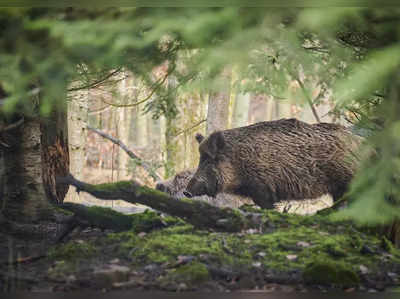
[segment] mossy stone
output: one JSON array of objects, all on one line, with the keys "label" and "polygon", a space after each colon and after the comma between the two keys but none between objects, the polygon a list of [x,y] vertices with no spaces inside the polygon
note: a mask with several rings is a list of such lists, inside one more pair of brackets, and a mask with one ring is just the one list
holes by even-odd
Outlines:
[{"label": "mossy stone", "polygon": [[209,280],[210,278],[209,272],[206,266],[202,263],[196,261],[189,263],[180,267],[176,269],[171,270],[164,279],[164,281],[184,282],[189,286],[194,286],[205,282]]},{"label": "mossy stone", "polygon": [[58,259],[77,260],[91,257],[95,254],[97,250],[92,244],[85,242],[70,242],[64,245],[55,247],[50,249],[48,256],[51,259]]},{"label": "mossy stone", "polygon": [[333,285],[337,286],[346,287],[357,285],[360,281],[359,277],[356,272],[350,267],[352,266],[337,262],[329,261],[321,261],[315,261],[307,265],[303,273],[303,278],[306,283],[310,284]]}]

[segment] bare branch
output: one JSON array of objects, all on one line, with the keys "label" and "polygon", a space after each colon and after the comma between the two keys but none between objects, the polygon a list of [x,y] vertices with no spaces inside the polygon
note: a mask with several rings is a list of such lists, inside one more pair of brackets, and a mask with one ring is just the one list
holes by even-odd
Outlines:
[{"label": "bare branch", "polygon": [[105,98],[101,98],[101,101],[104,103],[114,107],[120,108],[133,107],[141,104],[145,102],[150,99],[153,95],[164,83],[170,74],[170,72],[168,72],[164,77],[153,84],[154,87],[152,89],[148,96],[141,100],[137,100],[133,103],[125,104],[117,104],[108,102],[103,99]]},{"label": "bare branch", "polygon": [[20,126],[24,123],[24,118],[22,118],[16,122],[5,127],[4,128],[0,128],[0,133],[2,133],[16,128]]},{"label": "bare branch", "polygon": [[76,87],[68,89],[67,91],[69,92],[76,91],[84,89],[90,89],[95,87],[101,84],[107,80],[108,79],[120,72],[122,69],[122,67],[120,67],[114,71],[111,72],[104,77],[94,82],[90,83],[86,85]]},{"label": "bare branch", "polygon": [[203,119],[201,120],[188,128],[186,128],[180,131],[174,135],[172,136],[175,137],[176,137],[189,131],[190,131],[195,128],[199,126],[207,120],[208,119]]},{"label": "bare branch", "polygon": [[312,100],[309,96],[305,87],[303,83],[300,79],[296,78],[295,80],[297,81],[303,92],[310,107],[315,118],[318,123],[322,122],[321,121],[315,108],[313,104]]},{"label": "bare branch", "polygon": [[124,150],[128,155],[130,157],[148,172],[151,177],[156,181],[160,180],[161,178],[162,177],[158,174],[156,172],[150,164],[142,159],[125,145],[122,141],[118,140],[107,134],[99,130],[89,126],[87,126],[88,130],[90,130],[98,134],[104,138],[109,140]]}]

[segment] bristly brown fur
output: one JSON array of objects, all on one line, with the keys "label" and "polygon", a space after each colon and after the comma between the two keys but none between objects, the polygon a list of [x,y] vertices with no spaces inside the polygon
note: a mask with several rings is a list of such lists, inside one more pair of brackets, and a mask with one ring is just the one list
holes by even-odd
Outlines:
[{"label": "bristly brown fur", "polygon": [[[344,127],[336,124],[320,123],[311,125],[295,119],[283,119],[275,121],[262,122],[252,125],[213,133],[199,144],[200,157],[199,168],[188,186],[188,191],[194,195],[200,195],[208,188],[214,192],[229,192],[245,196],[250,196],[260,207],[271,208],[275,202],[283,200],[292,200],[308,198],[316,198],[328,193],[336,200],[343,195],[358,166],[358,160],[355,154],[361,140]],[[211,182],[212,187],[203,187]],[[207,194],[212,196],[216,194]]]}]

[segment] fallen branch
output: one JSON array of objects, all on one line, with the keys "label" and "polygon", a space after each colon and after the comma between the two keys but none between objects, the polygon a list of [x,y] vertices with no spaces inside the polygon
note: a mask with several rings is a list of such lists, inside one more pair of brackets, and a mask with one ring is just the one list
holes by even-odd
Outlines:
[{"label": "fallen branch", "polygon": [[200,229],[210,229],[219,231],[236,232],[252,227],[260,227],[259,219],[252,214],[249,218],[248,215],[239,211],[228,208],[222,209],[209,204],[203,201],[185,199],[176,199],[171,197],[167,194],[145,186],[141,186],[133,181],[123,181],[112,183],[94,185],[83,182],[76,179],[71,175],[63,178],[59,178],[56,182],[76,186],[77,192],[82,191],[89,193],[99,199],[106,200],[115,200],[119,199],[127,202],[143,204],[157,210],[182,219]]},{"label": "fallen branch", "polygon": [[98,134],[104,138],[109,140],[120,147],[121,148],[139,165],[145,169],[154,180],[155,181],[161,180],[161,176],[158,174],[156,172],[151,165],[142,159],[136,154],[132,151],[121,141],[99,130],[89,126],[87,126],[88,130],[90,130]]}]

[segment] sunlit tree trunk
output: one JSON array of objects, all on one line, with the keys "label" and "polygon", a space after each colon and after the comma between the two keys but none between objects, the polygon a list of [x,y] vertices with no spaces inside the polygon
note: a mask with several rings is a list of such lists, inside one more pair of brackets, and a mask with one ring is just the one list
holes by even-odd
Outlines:
[{"label": "sunlit tree trunk", "polygon": [[276,105],[276,112],[275,119],[287,118],[291,118],[292,116],[291,109],[291,105],[290,103],[286,101],[278,100],[279,101],[275,101]]},{"label": "sunlit tree trunk", "polygon": [[208,101],[207,120],[207,127],[206,131],[207,135],[208,135],[215,131],[227,129],[228,125],[229,109],[230,98],[231,76],[231,70],[226,70],[221,76],[213,89],[217,88],[220,90],[215,90],[210,92]]},{"label": "sunlit tree trunk", "polygon": [[148,143],[151,147],[152,157],[158,162],[161,158],[160,154],[161,150],[161,122],[160,118],[156,119],[153,119],[151,113],[147,113],[148,133]]},{"label": "sunlit tree trunk", "polygon": [[266,107],[266,118],[265,120],[269,121],[273,120],[275,113],[275,101],[272,97],[268,97]]},{"label": "sunlit tree trunk", "polygon": [[[170,113],[165,114],[165,143],[166,149],[165,172],[165,176],[169,177],[175,174],[176,170],[177,152],[175,136],[178,130],[177,118]],[[167,103],[167,111],[170,112],[173,110],[174,105],[177,96],[175,90],[177,84],[176,80],[173,76],[169,76],[168,81],[169,97]]]},{"label": "sunlit tree trunk", "polygon": [[[117,138],[129,146],[129,140],[130,130],[132,118],[132,108],[128,107],[119,109],[119,120],[117,126]],[[118,148],[118,164],[117,179],[122,180],[127,179],[130,173],[127,171],[130,158],[122,148]],[[125,104],[129,103],[132,93],[134,82],[133,78],[129,76],[122,80],[119,85],[119,94],[121,98],[121,103]],[[124,76],[127,74],[123,74]]]},{"label": "sunlit tree trunk", "polygon": [[[90,92],[89,90],[82,90],[76,92],[70,96],[70,100],[68,102],[68,135],[70,159],[70,171],[75,177],[83,179],[82,174],[85,163],[86,146],[87,138],[88,110],[88,103]],[[65,199],[68,201],[75,201],[79,200],[79,196],[74,188],[70,188]]]},{"label": "sunlit tree trunk", "polygon": [[234,105],[232,121],[232,123],[231,127],[233,128],[245,126],[248,124],[249,116],[248,118],[250,104],[251,94],[249,93],[238,93],[235,98]]}]

